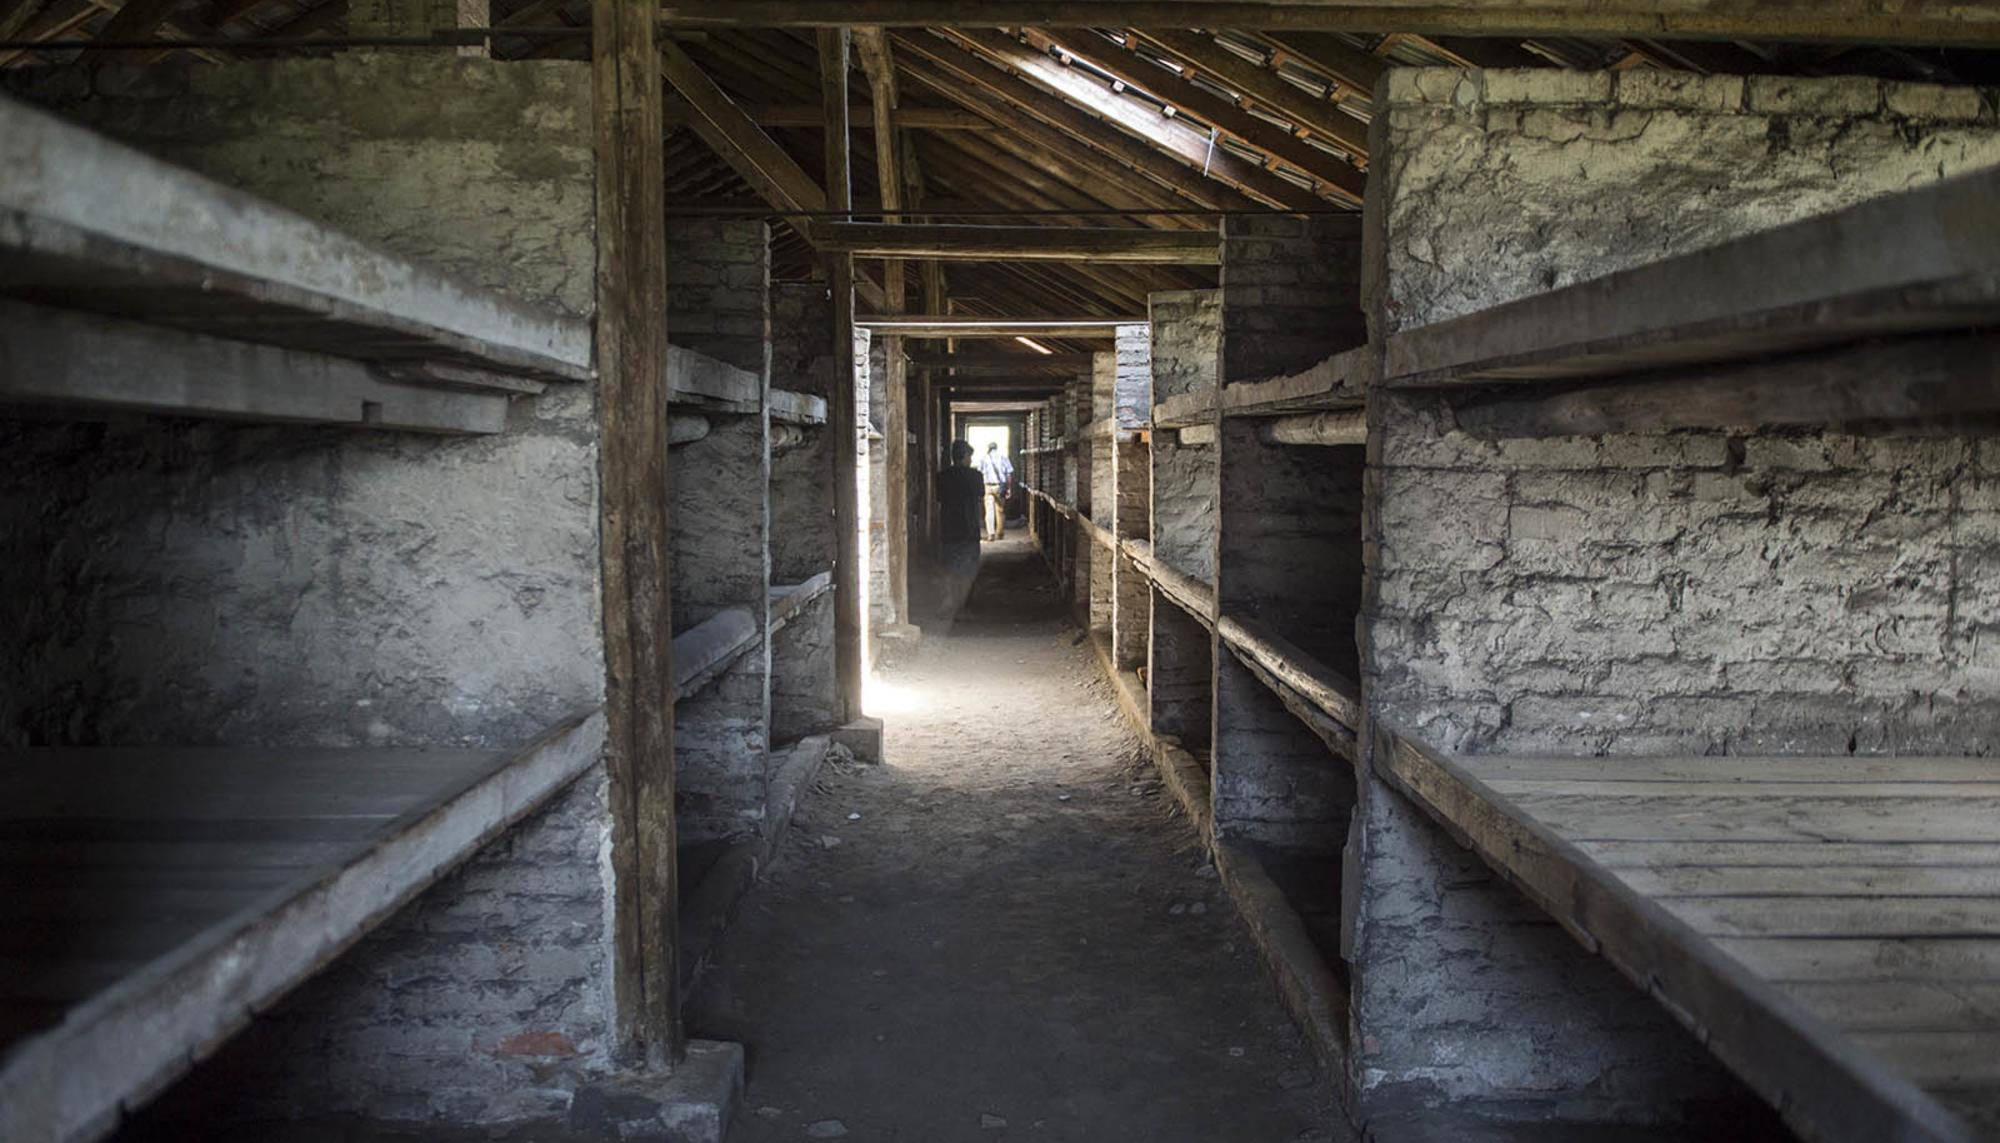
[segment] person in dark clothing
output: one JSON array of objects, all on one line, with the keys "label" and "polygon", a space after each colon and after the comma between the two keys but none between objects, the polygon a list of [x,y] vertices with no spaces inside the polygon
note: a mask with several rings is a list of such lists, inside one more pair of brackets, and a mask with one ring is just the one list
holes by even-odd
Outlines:
[{"label": "person in dark clothing", "polygon": [[936,483],[939,511],[940,566],[943,578],[944,596],[943,603],[946,616],[954,616],[967,601],[979,569],[985,493],[984,477],[971,464],[974,450],[968,442],[959,439],[950,446],[952,463],[937,474]]}]

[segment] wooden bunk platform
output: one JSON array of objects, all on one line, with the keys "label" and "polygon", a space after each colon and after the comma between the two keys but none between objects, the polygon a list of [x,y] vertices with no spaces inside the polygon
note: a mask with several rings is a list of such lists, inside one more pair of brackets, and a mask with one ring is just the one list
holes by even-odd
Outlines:
[{"label": "wooden bunk platform", "polygon": [[1437,755],[1407,738],[1383,732],[1375,765],[1590,947],[1650,992],[1808,1139],[1844,1143],[1902,1140],[2000,1140],[2000,758],[1784,757],[1601,758]]},{"label": "wooden bunk platform", "polygon": [[593,765],[601,755],[603,716],[579,715],[520,749],[137,748],[17,750],[0,753],[0,1138],[13,1143],[59,1143],[96,1138],[116,1126],[122,1110],[145,1100],[439,877]]},{"label": "wooden bunk platform", "polygon": [[0,335],[15,351],[0,367],[0,401],[57,410],[108,410],[461,432],[498,432],[510,397],[538,392],[544,382],[585,380],[593,376],[591,323],[483,290],[15,101],[0,96]]}]

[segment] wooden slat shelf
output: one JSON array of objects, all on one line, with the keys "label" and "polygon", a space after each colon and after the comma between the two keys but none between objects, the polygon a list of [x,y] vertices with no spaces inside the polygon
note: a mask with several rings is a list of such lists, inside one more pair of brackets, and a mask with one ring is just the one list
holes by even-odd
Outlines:
[{"label": "wooden slat shelf", "polygon": [[480,289],[12,100],[0,98],[0,294],[40,306],[81,311],[233,342],[245,342],[412,371],[419,384],[430,367],[547,381],[590,379],[593,369],[591,324]]},{"label": "wooden slat shelf", "polygon": [[827,403],[824,397],[779,389],[772,389],[768,395],[771,420],[792,424],[810,426],[823,426],[827,419]]},{"label": "wooden slat shelf", "polygon": [[1217,404],[1216,394],[1211,388],[1172,396],[1155,404],[1150,425],[1155,429],[1206,426],[1214,420]]},{"label": "wooden slat shelf", "polygon": [[819,573],[800,583],[787,585],[772,585],[769,590],[769,607],[768,630],[775,632],[812,601],[830,590],[832,586],[832,571]]},{"label": "wooden slat shelf", "polygon": [[717,679],[739,658],[753,648],[764,634],[751,612],[742,608],[728,608],[674,635],[672,642],[672,660],[676,700],[684,700],[696,695]]},{"label": "wooden slat shelf", "polygon": [[2000,844],[2000,758],[1601,758],[1437,755],[1405,736],[1381,730],[1375,765],[1577,936],[1654,995],[1808,1139],[1844,1143],[1891,1139],[1962,1141],[2000,1139]]},{"label": "wooden slat shelf", "polygon": [[1336,753],[1354,764],[1360,761],[1356,735],[1362,724],[1358,685],[1252,618],[1223,615],[1216,622],[1216,633],[1250,672],[1273,691],[1283,704]]},{"label": "wooden slat shelf", "polygon": [[1156,560],[1150,542],[1136,539],[1126,539],[1121,542],[1121,549],[1149,581],[1167,598],[1211,630],[1216,625],[1216,600],[1214,586]]},{"label": "wooden slat shelf", "polygon": [[1368,390],[1380,381],[1381,353],[1372,346],[1363,346],[1334,355],[1297,374],[1232,382],[1223,388],[1220,404],[1223,417],[1252,416],[1274,416],[1288,413],[1360,407]]},{"label": "wooden slat shelf", "polygon": [[520,749],[139,748],[18,750],[0,753],[0,1018],[0,1137],[12,1143],[69,1143],[97,1137],[116,1125],[121,1111],[171,1082],[264,1008],[598,760],[605,732],[602,714],[581,714]]},{"label": "wooden slat shelf", "polygon": [[1892,336],[1974,329],[2000,323],[2000,169],[1973,174],[1755,234],[1699,251],[1397,334],[1386,343],[1385,383],[1398,386],[1494,385],[1587,379],[1679,367],[1714,366]]}]

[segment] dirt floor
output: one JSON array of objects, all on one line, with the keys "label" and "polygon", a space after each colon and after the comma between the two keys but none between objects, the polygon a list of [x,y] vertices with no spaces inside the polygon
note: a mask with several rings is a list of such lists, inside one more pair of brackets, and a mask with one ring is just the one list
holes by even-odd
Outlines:
[{"label": "dirt floor", "polygon": [[986,546],[986,568],[970,605],[947,636],[933,628],[913,660],[889,672],[870,703],[887,722],[886,763],[829,770],[804,804],[769,879],[754,891],[689,1015],[695,1034],[746,1043],[750,1086],[730,1143],[819,1138],[947,1143],[957,1140],[1219,1141],[1345,1140],[1334,1105],[1187,822],[1177,815],[1119,714],[1089,650],[1066,625],[1040,562],[1023,538]]}]

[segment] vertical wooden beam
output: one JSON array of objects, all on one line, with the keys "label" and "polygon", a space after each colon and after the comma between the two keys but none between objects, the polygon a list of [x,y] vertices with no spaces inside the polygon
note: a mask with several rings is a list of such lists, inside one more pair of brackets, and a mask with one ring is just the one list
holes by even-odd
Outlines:
[{"label": "vertical wooden beam", "polygon": [[[836,436],[833,457],[837,543],[835,573],[835,618],[836,670],[844,718],[850,720],[861,714],[865,669],[862,596],[863,574],[858,487],[859,441],[854,344],[854,265],[852,255],[827,251],[832,293],[836,368],[828,421]],[[852,209],[848,88],[850,36],[847,28],[821,28],[817,33],[825,127],[824,143],[828,210],[843,211]]]},{"label": "vertical wooden beam", "polygon": [[629,1061],[669,1068],[682,1057],[685,1042],[680,1010],[670,601],[668,564],[663,94],[656,43],[657,6],[647,0],[593,0],[593,86],[598,256],[596,349],[599,374],[600,504],[609,778],[613,826],[615,941],[613,966],[619,1048]]},{"label": "vertical wooden beam", "polygon": [[[909,452],[908,447],[909,401],[903,337],[893,336],[886,339],[887,376],[879,381],[889,387],[888,423],[882,427],[886,449],[887,508],[886,535],[891,611],[897,623],[909,623]],[[894,121],[899,101],[893,57],[887,38],[880,27],[853,29],[854,42],[870,82],[878,187],[884,212],[900,212],[904,206],[903,136]],[[906,296],[905,261],[892,258],[884,262],[885,314],[904,313]],[[901,225],[909,220],[893,214],[890,220]]]}]

